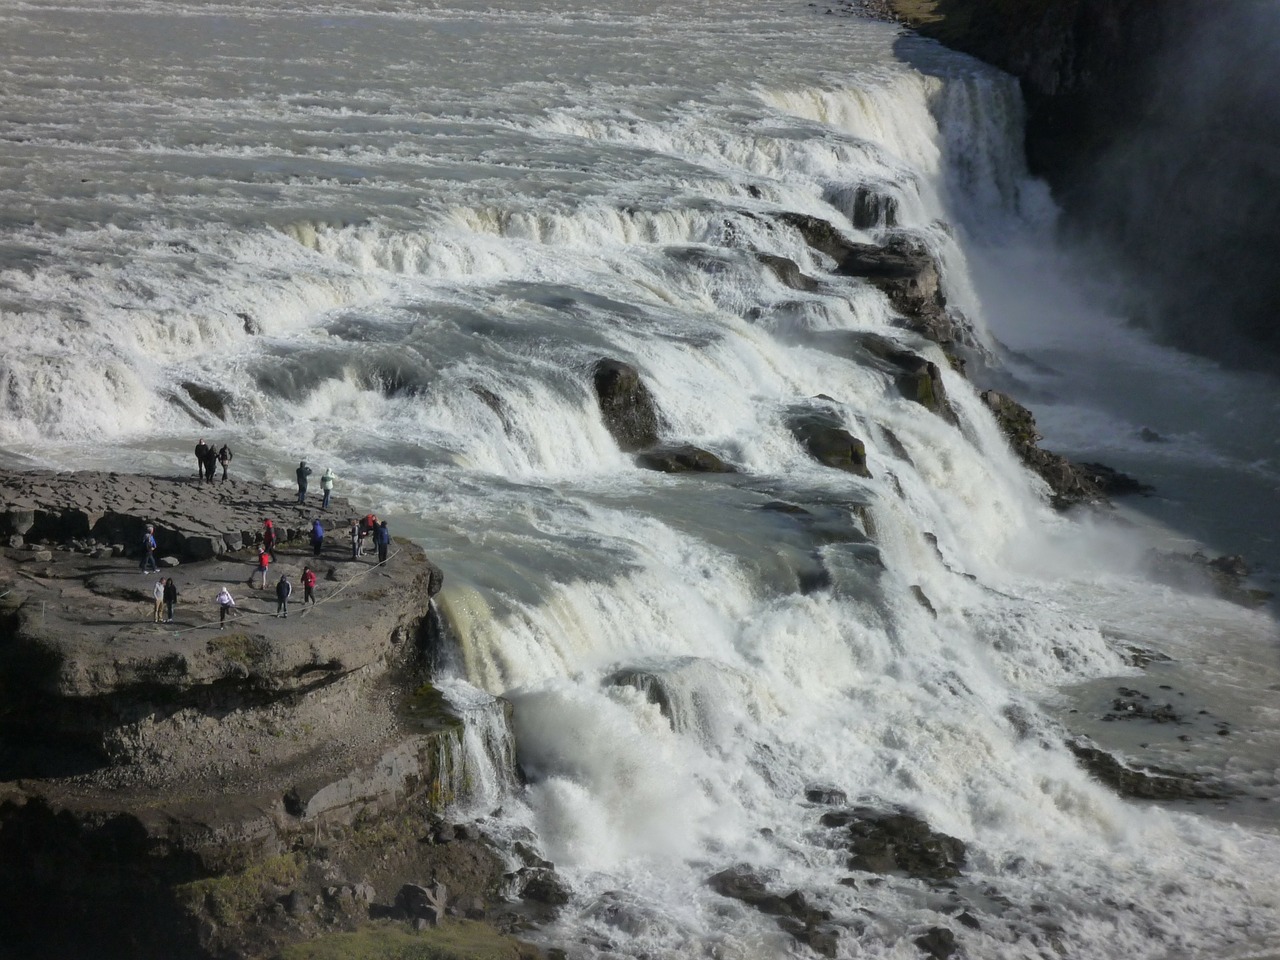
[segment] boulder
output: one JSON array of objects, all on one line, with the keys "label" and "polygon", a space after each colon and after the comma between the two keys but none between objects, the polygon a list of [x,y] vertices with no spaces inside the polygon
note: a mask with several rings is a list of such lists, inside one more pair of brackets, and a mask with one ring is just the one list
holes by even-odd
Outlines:
[{"label": "boulder", "polygon": [[949,929],[934,926],[930,928],[923,934],[914,939],[913,943],[928,956],[938,960],[947,960],[955,954],[958,948],[954,934]]},{"label": "boulder", "polygon": [[1113,755],[1096,747],[1082,739],[1067,741],[1067,746],[1091,776],[1115,790],[1120,796],[1145,800],[1200,799],[1222,799],[1233,794],[1224,785],[1215,785],[1194,774],[1153,766],[1131,767],[1122,763]]},{"label": "boulder", "polygon": [[848,828],[850,856],[849,868],[882,874],[901,873],[914,878],[938,883],[958,876],[965,862],[966,852],[965,844],[958,839],[932,830],[924,819],[901,809],[882,810],[866,807],[856,807],[829,813],[820,818],[824,826]]},{"label": "boulder", "polygon": [[872,476],[867,465],[865,445],[846,430],[840,420],[833,412],[810,407],[795,409],[788,418],[787,425],[792,433],[814,459],[825,465],[864,477]]},{"label": "boulder", "polygon": [[636,452],[653,446],[657,443],[659,420],[655,404],[650,393],[634,367],[620,361],[606,358],[596,362],[593,373],[593,382],[604,423],[621,449],[627,452]]},{"label": "boulder", "polygon": [[847,796],[845,792],[834,786],[816,784],[805,787],[805,797],[810,802],[825,805],[839,805],[847,803]]},{"label": "boulder", "polygon": [[1016,455],[1049,485],[1054,505],[1061,509],[1076,503],[1098,502],[1105,499],[1105,492],[1094,479],[1098,472],[1074,464],[1065,457],[1039,448],[1038,443],[1042,437],[1037,431],[1034,417],[1029,410],[1006,395],[993,390],[981,392],[981,398],[1007,437]]},{"label": "boulder", "polygon": [[19,536],[25,536],[35,524],[36,518],[35,511],[30,509],[10,509],[0,515],[0,533]]},{"label": "boulder", "polygon": [[792,289],[807,292],[813,292],[819,289],[821,285],[819,281],[803,273],[795,262],[788,258],[766,253],[755,253],[757,260],[764,266],[784,285]]},{"label": "boulder", "polygon": [[657,447],[639,454],[635,460],[638,465],[647,469],[668,473],[697,472],[722,473],[734,473],[738,470],[733,466],[725,463],[713,454],[701,448],[687,444]]}]

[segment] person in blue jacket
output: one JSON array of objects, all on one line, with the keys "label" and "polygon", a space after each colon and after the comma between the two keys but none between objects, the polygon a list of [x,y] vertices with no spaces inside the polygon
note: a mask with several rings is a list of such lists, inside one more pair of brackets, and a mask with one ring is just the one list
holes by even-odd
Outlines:
[{"label": "person in blue jacket", "polygon": [[390,535],[387,527],[387,523],[384,519],[376,527],[374,533],[374,540],[377,547],[379,564],[385,564],[387,560],[387,556],[390,539]]}]

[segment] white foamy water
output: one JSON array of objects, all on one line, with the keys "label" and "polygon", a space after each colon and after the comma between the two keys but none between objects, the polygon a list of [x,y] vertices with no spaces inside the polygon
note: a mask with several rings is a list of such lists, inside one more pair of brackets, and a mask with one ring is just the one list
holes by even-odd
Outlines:
[{"label": "white foamy water", "polygon": [[[879,24],[826,16],[801,3],[388,4],[0,3],[0,218],[0,441],[7,459],[64,467],[184,468],[196,435],[232,443],[241,471],[283,481],[299,456],[337,471],[344,489],[423,542],[449,576],[440,600],[452,637],[446,688],[470,715],[461,772],[496,835],[534,837],[575,895],[543,940],[578,955],[764,958],[806,951],[769,918],[709,891],[705,878],[740,861],[832,915],[842,957],[912,957],[921,931],[948,926],[971,957],[1239,957],[1280,944],[1275,823],[1277,720],[1265,692],[1278,682],[1271,618],[1155,579],[1146,548],[1179,537],[1177,504],[1166,500],[1157,530],[1057,515],[1006,447],[971,383],[951,371],[939,349],[898,329],[886,298],[809,248],[785,214],[817,216],[864,243],[885,236],[850,220],[862,185],[895,202],[899,224],[938,256],[949,302],[965,312],[997,375],[1016,379],[1064,452],[1135,451],[1182,477],[1193,462],[1274,484],[1273,436],[1221,438],[1190,402],[1174,416],[1170,388],[1119,390],[1129,369],[1156,385],[1182,371],[1224,406],[1240,381],[1119,331],[1049,241],[1053,207],[1019,161],[1021,109],[1013,81]],[[1123,801],[1085,774],[1062,743],[1072,732],[1107,733],[1090,703],[1120,682],[1153,687],[1173,675],[1197,708],[1234,712],[1235,738],[1195,726],[1187,741],[1130,736],[1125,751],[1227,780],[1247,793],[1236,804],[1165,807]],[[845,885],[847,855],[804,790],[818,783],[865,804],[905,806],[968,845],[968,866],[952,891],[898,878]],[[663,439],[701,445],[740,469],[728,476],[669,476],[641,470],[613,442],[595,405],[590,371],[602,356],[635,364],[661,407]],[[875,331],[940,364],[959,422],[954,426],[901,396],[887,373],[812,346],[814,332]],[[870,480],[817,466],[786,429],[789,410],[818,395],[868,450]],[[509,699],[523,785],[502,773],[502,711],[490,698]],[[791,290],[759,258],[786,257],[819,284]],[[1175,658],[1159,679],[1126,665],[1133,645]],[[222,392],[225,420],[200,408],[189,386]],[[1169,412],[1168,425],[1109,398],[1113,395]],[[1131,430],[1148,423],[1170,443],[1140,446]]]}]

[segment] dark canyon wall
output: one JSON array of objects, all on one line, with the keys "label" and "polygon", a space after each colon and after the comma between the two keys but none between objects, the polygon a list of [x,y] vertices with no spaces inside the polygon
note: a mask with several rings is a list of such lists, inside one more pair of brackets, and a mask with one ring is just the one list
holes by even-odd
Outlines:
[{"label": "dark canyon wall", "polygon": [[1019,76],[1028,108],[1027,151],[1032,170],[1050,180],[1072,237],[1125,271],[1128,293],[1120,307],[1136,320],[1182,346],[1235,365],[1274,368],[1280,350],[1280,112],[1280,4],[1272,0],[892,0],[900,17],[923,33]]}]

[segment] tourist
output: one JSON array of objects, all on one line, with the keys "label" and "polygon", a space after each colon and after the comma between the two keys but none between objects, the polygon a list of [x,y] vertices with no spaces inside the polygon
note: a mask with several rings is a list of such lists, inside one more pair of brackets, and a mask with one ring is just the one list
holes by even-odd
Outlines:
[{"label": "tourist", "polygon": [[205,451],[204,468],[204,480],[209,483],[213,483],[218,461],[217,452],[213,445],[208,444]]},{"label": "tourist", "polygon": [[312,471],[305,459],[300,461],[296,474],[298,490],[298,504],[304,504],[308,483],[308,477],[311,475]]},{"label": "tourist", "polygon": [[270,555],[264,545],[259,551],[257,565],[254,570],[250,575],[248,582],[248,586],[252,588],[254,575],[256,573],[261,575],[260,589],[266,589],[266,584],[267,576],[270,560]]},{"label": "tourist", "polygon": [[311,532],[311,542],[313,549],[313,555],[319,557],[321,554],[325,533],[324,526],[319,518],[315,518],[312,525]]},{"label": "tourist", "polygon": [[351,557],[354,561],[359,557],[362,544],[362,535],[358,521],[352,519],[349,533],[351,549]]},{"label": "tourist", "polygon": [[228,589],[224,586],[221,590],[216,599],[220,609],[220,629],[225,629],[225,621],[235,607],[235,603],[233,598]]},{"label": "tourist", "polygon": [[390,541],[390,535],[387,526],[387,522],[384,520],[379,523],[375,530],[374,538],[378,554],[378,565],[385,564],[387,560],[387,554]]},{"label": "tourist", "polygon": [[263,548],[270,554],[272,561],[276,560],[275,549],[277,541],[277,533],[272,520],[266,519],[263,523]]},{"label": "tourist", "polygon": [[301,578],[304,589],[304,605],[309,602],[314,605],[315,601],[314,589],[316,581],[316,572],[309,566],[305,566]]},{"label": "tourist", "polygon": [[178,597],[178,591],[172,578],[168,578],[165,582],[163,597],[165,605],[165,623],[173,623],[173,618],[174,606]]},{"label": "tourist", "polygon": [[158,578],[153,588],[154,604],[154,622],[162,622],[163,616],[165,582],[164,578]]},{"label": "tourist", "polygon": [[144,554],[140,568],[143,573],[152,572],[159,572],[155,557],[155,552],[157,547],[154,535],[154,527],[148,524],[142,539]]},{"label": "tourist", "polygon": [[321,478],[321,486],[323,495],[322,506],[322,510],[328,510],[334,483],[336,476],[332,471],[331,467],[327,467]]},{"label": "tourist", "polygon": [[226,482],[229,464],[233,458],[233,454],[230,450],[228,445],[224,443],[218,452],[217,457],[218,462],[221,466],[222,470],[221,480]]},{"label": "tourist", "polygon": [[287,609],[288,601],[292,593],[292,586],[286,574],[282,573],[276,585],[277,607],[276,618],[282,617],[287,618]]},{"label": "tourist", "polygon": [[209,446],[203,437],[198,442],[195,448],[195,454],[197,461],[197,475],[203,483],[206,454]]}]

